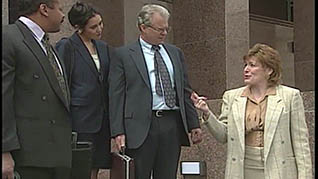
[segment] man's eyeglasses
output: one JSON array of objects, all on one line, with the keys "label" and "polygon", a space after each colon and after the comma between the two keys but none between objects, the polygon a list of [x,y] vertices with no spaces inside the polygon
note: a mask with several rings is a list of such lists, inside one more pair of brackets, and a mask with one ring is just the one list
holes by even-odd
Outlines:
[{"label": "man's eyeglasses", "polygon": [[150,25],[147,26],[154,30],[158,32],[159,33],[164,33],[166,30],[167,34],[169,31],[170,33],[171,27],[163,28],[157,28]]}]

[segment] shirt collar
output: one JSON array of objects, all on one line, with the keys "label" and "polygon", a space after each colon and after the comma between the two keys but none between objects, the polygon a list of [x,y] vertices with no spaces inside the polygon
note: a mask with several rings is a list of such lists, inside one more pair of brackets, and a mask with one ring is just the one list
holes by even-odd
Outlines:
[{"label": "shirt collar", "polygon": [[[150,51],[152,50],[151,47],[152,49],[152,44],[149,43],[145,41],[140,37],[140,43],[142,48],[145,48]],[[162,45],[162,44],[157,45],[160,47],[161,50],[163,46]]]},{"label": "shirt collar", "polygon": [[19,20],[25,24],[32,32],[35,37],[40,41],[41,41],[44,36],[45,33],[40,26],[30,19],[24,16],[20,16],[18,20]]},{"label": "shirt collar", "polygon": [[[242,92],[241,97],[250,97],[248,98],[252,99],[252,95],[251,94],[250,89],[251,88],[247,87],[243,90],[243,94]],[[276,95],[276,88],[274,87],[269,87],[266,92],[265,95],[265,96],[272,95]]]}]

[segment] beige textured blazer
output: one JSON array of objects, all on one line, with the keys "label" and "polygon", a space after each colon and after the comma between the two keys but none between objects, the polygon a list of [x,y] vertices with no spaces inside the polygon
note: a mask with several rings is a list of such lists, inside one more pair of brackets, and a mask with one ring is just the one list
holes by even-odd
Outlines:
[{"label": "beige textured blazer", "polygon": [[[269,95],[265,120],[264,139],[264,153],[265,179],[312,179],[312,166],[307,125],[306,126],[303,102],[299,90],[281,85],[276,87],[276,95]],[[245,87],[226,91],[223,96],[223,101],[221,114],[218,119],[212,114],[205,123],[213,136],[219,141],[223,143],[227,143],[227,157],[225,175],[225,179],[244,179],[244,165],[245,143],[245,133],[244,128],[245,110],[247,99],[246,97],[240,97]]]}]

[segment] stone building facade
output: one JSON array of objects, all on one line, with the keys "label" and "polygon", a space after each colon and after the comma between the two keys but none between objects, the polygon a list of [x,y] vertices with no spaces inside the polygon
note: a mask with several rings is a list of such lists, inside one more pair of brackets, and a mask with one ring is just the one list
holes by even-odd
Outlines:
[{"label": "stone building facade", "polygon": [[[282,57],[283,69],[283,84],[298,88],[303,92],[307,120],[310,131],[311,148],[314,156],[314,113],[315,109],[314,102],[314,44],[314,0],[301,1],[283,0],[270,0],[266,1],[258,0],[226,0],[150,0],[81,0],[90,3],[102,13],[104,24],[103,40],[116,47],[135,41],[138,37],[138,30],[135,25],[137,12],[144,3],[157,3],[166,6],[171,12],[170,24],[173,30],[168,36],[168,41],[178,46],[184,51],[191,85],[196,92],[209,98],[209,105],[217,115],[220,110],[222,93],[226,90],[243,85],[242,74],[243,63],[242,57],[252,45],[258,42],[266,43],[279,50]],[[198,160],[207,162],[208,179],[219,179],[224,177],[226,147],[216,142],[214,138],[208,134],[207,130],[203,126],[204,136],[204,141],[198,145],[183,149],[181,160]],[[16,17],[15,9],[17,0],[2,0],[2,24],[12,23]],[[73,31],[66,18],[60,32],[50,37],[56,42],[62,37],[71,35]],[[60,0],[65,14],[77,0]],[[100,179],[108,179],[107,172],[103,171],[100,175]]]}]

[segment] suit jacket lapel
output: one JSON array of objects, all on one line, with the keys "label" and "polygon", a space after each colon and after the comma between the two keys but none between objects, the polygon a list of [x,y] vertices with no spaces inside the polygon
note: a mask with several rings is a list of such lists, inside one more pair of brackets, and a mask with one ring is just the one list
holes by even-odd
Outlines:
[{"label": "suit jacket lapel", "polygon": [[29,49],[34,55],[43,69],[46,75],[51,86],[57,95],[62,101],[69,110],[69,102],[64,96],[62,91],[60,87],[54,71],[45,53],[42,49],[41,47],[33,36],[31,31],[21,22],[16,20],[16,24],[19,28],[23,34],[25,38],[23,41],[29,48]]},{"label": "suit jacket lapel", "polygon": [[243,151],[244,151],[245,147],[245,114],[247,98],[245,97],[238,96],[234,99],[232,107],[233,111],[233,118],[236,125],[237,131],[239,136],[238,136],[240,141],[240,145]]},{"label": "suit jacket lapel", "polygon": [[79,53],[83,58],[82,58],[88,65],[91,71],[97,76],[98,76],[98,72],[95,64],[92,57],[89,52],[88,50],[82,41],[77,33],[74,33],[71,37],[71,39],[74,43],[73,42],[75,50],[77,50]]},{"label": "suit jacket lapel", "polygon": [[109,58],[107,53],[106,52],[110,53],[107,51],[106,50],[108,49],[102,49],[107,47],[105,46],[104,46],[95,41],[96,48],[98,55],[100,63],[100,74],[101,74],[103,79],[106,77],[104,76],[108,74]]},{"label": "suit jacket lapel", "polygon": [[129,48],[130,52],[130,55],[136,66],[147,86],[151,89],[149,75],[148,76],[147,64],[146,66],[144,55],[143,55],[141,47],[139,41],[137,41]]},{"label": "suit jacket lapel", "polygon": [[276,95],[269,95],[268,97],[267,108],[265,118],[264,140],[264,156],[266,162],[266,160],[268,155],[273,139],[280,117],[281,114],[284,108],[284,104],[282,99],[279,94],[277,88],[276,89]]}]

